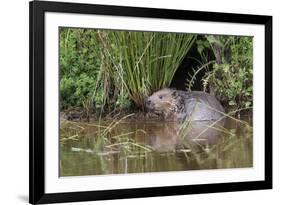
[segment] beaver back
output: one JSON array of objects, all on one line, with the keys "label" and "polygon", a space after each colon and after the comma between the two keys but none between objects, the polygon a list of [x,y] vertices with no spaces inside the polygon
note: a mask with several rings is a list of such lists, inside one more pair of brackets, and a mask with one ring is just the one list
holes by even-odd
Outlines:
[{"label": "beaver back", "polygon": [[218,100],[213,96],[207,93],[199,91],[190,91],[192,92],[179,91],[179,95],[182,97],[184,105],[184,109],[179,112],[178,113],[178,117],[183,119],[198,120],[216,120],[223,119],[224,115],[224,109]]}]

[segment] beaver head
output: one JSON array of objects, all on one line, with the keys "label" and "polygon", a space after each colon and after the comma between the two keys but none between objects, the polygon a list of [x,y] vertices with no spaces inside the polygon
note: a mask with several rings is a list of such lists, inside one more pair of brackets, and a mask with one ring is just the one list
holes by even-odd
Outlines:
[{"label": "beaver head", "polygon": [[162,115],[165,119],[172,118],[176,118],[176,113],[177,113],[181,110],[184,105],[183,101],[182,103],[182,98],[176,90],[169,89],[165,88],[154,93],[149,97],[147,98],[145,102],[145,106],[147,110],[159,115]]}]

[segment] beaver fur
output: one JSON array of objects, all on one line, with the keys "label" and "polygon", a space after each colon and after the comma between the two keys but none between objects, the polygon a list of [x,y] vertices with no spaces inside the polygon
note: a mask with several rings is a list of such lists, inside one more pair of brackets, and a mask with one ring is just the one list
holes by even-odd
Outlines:
[{"label": "beaver fur", "polygon": [[146,109],[151,112],[155,113],[162,116],[165,120],[182,121],[186,119],[195,120],[205,121],[216,120],[223,118],[224,109],[218,100],[213,96],[207,93],[199,91],[191,91],[191,92],[176,90],[165,88],[154,93],[146,99],[145,104]]}]

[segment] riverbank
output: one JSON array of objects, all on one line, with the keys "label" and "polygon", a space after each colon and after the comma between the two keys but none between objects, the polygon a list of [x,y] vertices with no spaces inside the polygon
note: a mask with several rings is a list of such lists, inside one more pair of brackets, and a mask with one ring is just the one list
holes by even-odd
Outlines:
[{"label": "riverbank", "polygon": [[[126,109],[107,113],[93,112],[87,112],[85,109],[76,107],[77,108],[71,108],[64,110],[60,111],[60,120],[66,120],[78,122],[91,122],[96,121],[101,119],[105,121],[116,119],[120,119],[126,116],[129,116],[125,118],[127,119],[134,120],[146,120],[159,121],[163,121],[163,117],[159,116],[154,113],[147,112],[143,112],[139,110],[135,109]],[[251,108],[243,110],[239,112],[234,112],[236,111],[229,107],[225,109],[227,114],[228,113],[232,113],[231,116],[233,116],[238,119],[252,119],[252,110]]]}]

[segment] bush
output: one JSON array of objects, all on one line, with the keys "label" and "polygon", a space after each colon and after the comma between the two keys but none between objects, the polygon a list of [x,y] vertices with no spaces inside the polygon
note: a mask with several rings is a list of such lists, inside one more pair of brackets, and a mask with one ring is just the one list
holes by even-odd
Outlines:
[{"label": "bush", "polygon": [[[205,69],[206,73],[202,79],[202,86],[204,91],[207,91],[215,95],[224,105],[234,109],[245,108],[252,106],[253,87],[252,83],[253,75],[253,44],[252,37],[228,36],[220,36],[206,35],[204,38],[197,41],[198,51],[200,53],[202,66],[194,70],[194,75],[187,79],[188,88],[190,88],[199,70]],[[211,50],[214,55],[207,55]]]}]

